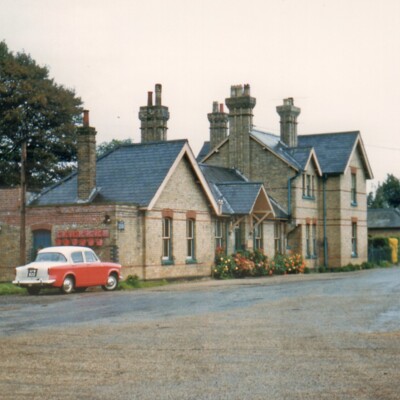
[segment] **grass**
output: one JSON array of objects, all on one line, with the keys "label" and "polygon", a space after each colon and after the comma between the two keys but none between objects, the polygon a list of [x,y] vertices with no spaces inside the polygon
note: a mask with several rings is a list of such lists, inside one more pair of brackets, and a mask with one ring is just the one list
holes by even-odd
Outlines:
[{"label": "grass", "polygon": [[136,276],[129,275],[125,280],[119,283],[119,290],[131,290],[145,288],[149,288],[163,286],[167,285],[169,283],[165,280],[151,281],[142,281],[135,275]]},{"label": "grass", "polygon": [[26,289],[16,286],[11,283],[0,283],[0,295],[22,295],[27,294],[27,293]]}]

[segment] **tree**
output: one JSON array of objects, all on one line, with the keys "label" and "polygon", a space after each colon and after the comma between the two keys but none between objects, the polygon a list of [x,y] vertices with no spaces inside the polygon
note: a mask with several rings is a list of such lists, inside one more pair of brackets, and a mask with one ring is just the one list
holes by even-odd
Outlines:
[{"label": "tree", "polygon": [[369,209],[370,208],[387,208],[392,207],[396,208],[400,206],[400,180],[393,175],[388,173],[386,180],[381,184],[379,183],[377,189],[375,193],[370,192],[367,199]]},{"label": "tree", "polygon": [[97,146],[96,152],[98,157],[100,157],[110,151],[113,150],[119,146],[132,144],[132,140],[130,139],[125,139],[121,140],[115,139],[113,139],[109,142],[103,142]]},{"label": "tree", "polygon": [[76,160],[76,125],[80,120],[82,111],[80,98],[76,97],[74,91],[57,84],[50,78],[48,69],[37,64],[28,54],[22,53],[14,54],[8,50],[7,44],[3,40],[0,44],[0,172],[0,185],[7,186],[15,186],[20,184],[21,152],[22,144],[26,143],[27,150],[26,177],[28,187],[32,189],[40,189],[53,183],[70,173]]}]

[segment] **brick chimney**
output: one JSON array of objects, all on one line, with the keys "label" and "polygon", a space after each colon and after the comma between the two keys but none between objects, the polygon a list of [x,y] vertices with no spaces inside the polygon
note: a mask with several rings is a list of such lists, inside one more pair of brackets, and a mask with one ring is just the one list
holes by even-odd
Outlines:
[{"label": "brick chimney", "polygon": [[210,146],[212,150],[227,137],[228,131],[228,114],[224,112],[224,105],[220,104],[218,108],[218,102],[213,102],[213,108],[212,113],[207,114],[210,125]]},{"label": "brick chimney", "polygon": [[168,107],[162,105],[162,84],[155,84],[155,105],[153,105],[153,93],[148,91],[148,97],[147,106],[140,107],[139,114],[139,118],[141,122],[141,142],[162,141],[167,141],[167,122],[169,118],[169,114]]},{"label": "brick chimney", "polygon": [[78,135],[77,139],[78,145],[78,201],[85,201],[89,200],[90,196],[96,187],[96,132],[95,128],[89,126],[89,111],[84,109],[83,120],[83,126],[78,129]]},{"label": "brick chimney", "polygon": [[297,147],[298,142],[297,137],[297,118],[301,111],[302,110],[294,105],[293,98],[288,98],[283,100],[283,105],[276,107],[277,112],[280,116],[280,138],[281,142],[285,143],[289,147]]},{"label": "brick chimney", "polygon": [[231,86],[231,96],[225,100],[227,106],[229,110],[229,168],[236,168],[242,173],[250,178],[250,135],[253,125],[253,109],[256,104],[256,99],[250,95],[250,85],[246,84],[244,86],[240,85]]}]

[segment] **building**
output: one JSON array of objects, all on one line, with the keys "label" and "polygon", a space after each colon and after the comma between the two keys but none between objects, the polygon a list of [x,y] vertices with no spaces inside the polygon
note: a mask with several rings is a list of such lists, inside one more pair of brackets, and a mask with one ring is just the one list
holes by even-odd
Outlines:
[{"label": "building", "polygon": [[[224,101],[230,112],[224,113],[223,107],[214,102],[213,111],[209,114],[210,128],[210,141],[205,143],[197,158],[200,164],[235,169],[248,180],[261,182],[267,190],[269,196],[282,211],[283,224],[273,220],[275,241],[267,240],[264,248],[267,253],[291,250],[302,254],[307,258],[309,267],[321,265],[332,267],[355,263],[360,263],[367,260],[367,221],[366,180],[373,177],[361,136],[358,131],[310,135],[297,135],[297,119],[301,110],[294,105],[293,98],[285,99],[283,105],[276,107],[280,118],[280,136],[256,129],[253,124],[253,111],[257,100],[250,95],[250,85],[237,85],[231,87],[231,96]],[[255,234],[250,223],[242,228],[241,246],[249,247],[251,243],[248,239]],[[266,220],[258,228],[266,237],[271,230],[271,221]],[[276,246],[276,240],[280,240],[280,247]]]},{"label": "building", "polygon": [[400,237],[400,211],[395,208],[379,208],[377,209],[368,209],[368,235],[371,237]]},{"label": "building", "polygon": [[[84,112],[84,125],[78,129],[78,170],[33,198],[26,208],[27,260],[32,259],[38,248],[53,245],[84,245],[93,247],[103,260],[119,261],[124,266],[124,275],[134,274],[144,279],[210,276],[216,248],[223,248],[228,255],[238,250],[262,250],[270,257],[290,250],[304,254],[309,268],[326,264],[331,267],[365,261],[367,256],[366,181],[372,174],[359,131],[316,135],[297,135],[297,119],[301,110],[288,98],[276,109],[281,119],[281,132],[279,136],[253,128],[253,115],[256,99],[251,97],[249,85],[231,87],[231,95],[225,102],[230,112],[225,113],[224,106],[215,102],[208,118],[210,125],[210,141],[205,143],[196,161],[187,140],[167,141],[169,109],[161,103],[161,85],[156,85],[154,105],[152,92],[148,93],[147,105],[140,108],[141,143],[120,146],[96,160],[96,131],[89,123],[89,112]],[[18,189],[0,191],[4,199],[0,212],[0,250],[4,256],[0,262],[1,279],[12,279],[18,260],[19,214]]]}]

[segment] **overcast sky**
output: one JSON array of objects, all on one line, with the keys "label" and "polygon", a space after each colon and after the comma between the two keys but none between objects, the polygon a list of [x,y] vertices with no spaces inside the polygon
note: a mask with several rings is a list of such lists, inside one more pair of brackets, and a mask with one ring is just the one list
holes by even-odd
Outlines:
[{"label": "overcast sky", "polygon": [[163,104],[170,108],[168,139],[188,138],[195,155],[209,136],[207,113],[211,111],[213,101],[223,102],[230,95],[230,85],[249,83],[257,104],[254,110],[254,125],[274,133],[279,133],[279,118],[274,108],[286,97],[292,97],[302,111],[298,119],[299,134],[360,130],[375,177],[374,184],[385,179],[388,172],[400,177],[399,159],[400,151],[400,0],[92,0],[0,0],[0,40],[4,40],[11,51],[26,51],[41,65],[47,65],[56,82],[74,90],[90,111],[90,124],[98,130],[98,143],[111,140],[131,138],[136,142],[140,141],[139,107],[147,104],[147,91],[153,91],[156,83],[163,84]]}]

